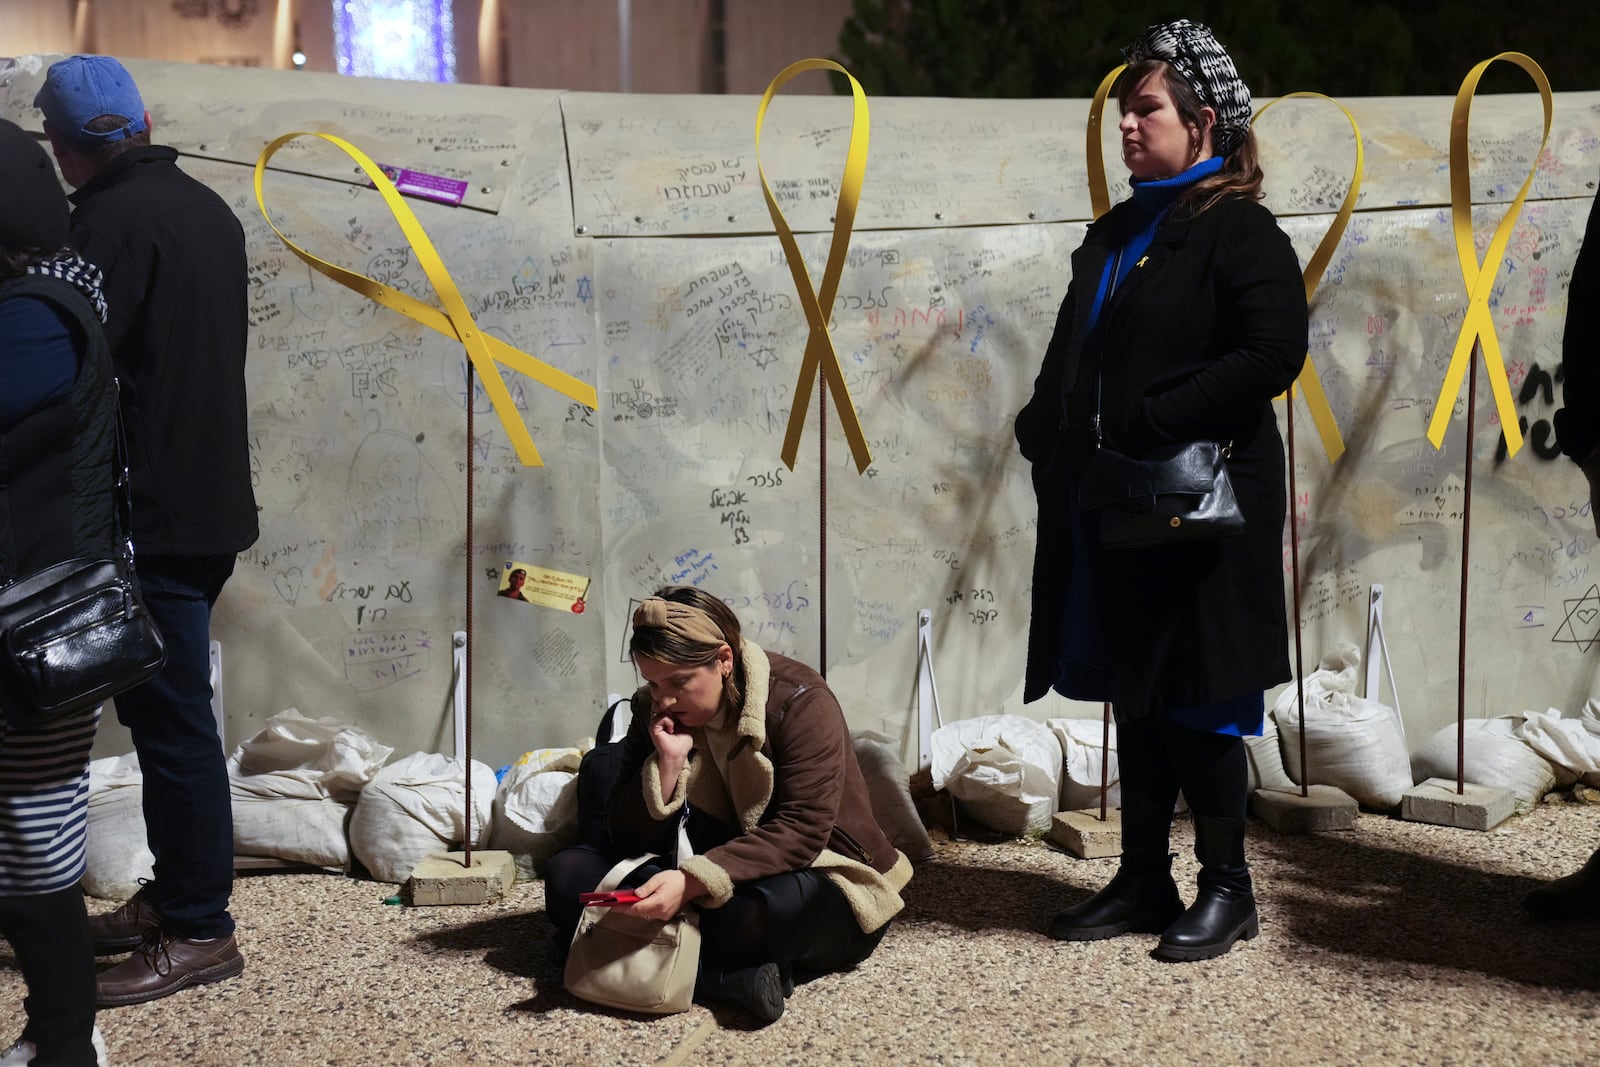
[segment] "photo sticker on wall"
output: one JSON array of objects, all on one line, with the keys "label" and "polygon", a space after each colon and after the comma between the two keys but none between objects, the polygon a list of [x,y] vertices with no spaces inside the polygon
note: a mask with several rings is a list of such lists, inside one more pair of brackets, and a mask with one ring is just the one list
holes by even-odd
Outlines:
[{"label": "photo sticker on wall", "polygon": [[508,560],[504,563],[497,596],[578,614],[585,610],[585,598],[591,580],[587,577],[558,571],[521,562]]}]

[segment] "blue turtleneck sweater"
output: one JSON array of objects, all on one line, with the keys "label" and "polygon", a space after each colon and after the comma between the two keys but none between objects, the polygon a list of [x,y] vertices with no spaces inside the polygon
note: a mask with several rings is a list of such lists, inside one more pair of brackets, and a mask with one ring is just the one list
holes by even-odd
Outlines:
[{"label": "blue turtleneck sweater", "polygon": [[[1142,225],[1119,251],[1110,257],[1104,267],[1088,322],[1088,329],[1093,330],[1097,324],[1104,304],[1116,286],[1121,284],[1149,247],[1166,212],[1180,195],[1195,183],[1220,171],[1224,163],[1223,157],[1213,157],[1195,164],[1183,172],[1171,178],[1145,182],[1133,178],[1131,202]],[[1113,281],[1112,274],[1114,268],[1118,271]]]}]

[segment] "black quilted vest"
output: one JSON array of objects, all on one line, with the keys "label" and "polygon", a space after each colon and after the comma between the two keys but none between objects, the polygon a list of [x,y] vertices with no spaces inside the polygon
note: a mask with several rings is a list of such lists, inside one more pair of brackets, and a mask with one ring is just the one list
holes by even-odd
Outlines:
[{"label": "black quilted vest", "polygon": [[[78,323],[80,363],[73,387],[0,436],[0,581],[8,581],[56,562],[75,557],[109,558],[114,550],[114,470],[117,392],[107,345],[100,323],[87,299],[68,282],[46,276],[26,275],[0,282],[0,301],[26,295],[50,301]],[[7,338],[0,338],[0,358],[5,358]]]}]

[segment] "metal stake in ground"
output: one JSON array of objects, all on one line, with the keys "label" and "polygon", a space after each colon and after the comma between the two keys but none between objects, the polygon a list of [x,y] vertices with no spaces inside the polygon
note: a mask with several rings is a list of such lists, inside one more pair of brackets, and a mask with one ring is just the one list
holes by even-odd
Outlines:
[{"label": "metal stake in ground", "polygon": [[819,607],[820,614],[819,637],[820,642],[818,672],[826,680],[828,659],[827,654],[827,476],[826,426],[827,422],[827,387],[818,389],[819,405]]},{"label": "metal stake in ground", "polygon": [[1112,704],[1108,701],[1103,703],[1102,764],[1100,799],[1100,821],[1105,822],[1108,818],[1109,764],[1109,736],[1112,713]]},{"label": "metal stake in ground", "polygon": [[1464,763],[1465,709],[1468,629],[1468,583],[1470,552],[1470,522],[1473,476],[1473,458],[1475,435],[1475,403],[1478,361],[1482,358],[1481,341],[1475,343],[1473,357],[1469,364],[1467,394],[1465,479],[1463,490],[1463,526],[1458,645],[1458,701],[1457,774],[1456,795],[1465,795]]},{"label": "metal stake in ground", "polygon": [[474,604],[474,494],[475,472],[474,375],[472,363],[469,359],[466,363],[467,452],[466,477],[466,505],[465,630],[467,637],[464,660],[464,752],[459,754],[464,768],[465,838],[463,848],[463,868],[472,868],[472,786],[473,661],[475,648],[473,628]]}]

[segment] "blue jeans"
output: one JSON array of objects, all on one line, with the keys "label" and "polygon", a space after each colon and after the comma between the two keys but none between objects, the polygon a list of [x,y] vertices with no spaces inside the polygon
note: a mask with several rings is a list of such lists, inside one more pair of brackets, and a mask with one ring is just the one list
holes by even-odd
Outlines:
[{"label": "blue jeans", "polygon": [[139,555],[135,562],[146,606],[167,643],[167,663],[152,680],[114,698],[119,719],[131,732],[143,775],[143,807],[149,847],[154,857],[154,879],[145,892],[167,931],[183,937],[205,939],[231,934],[235,925],[227,909],[233,878],[233,836],[230,789],[223,752],[211,706],[209,631],[211,609],[234,568],[235,555],[190,557]]}]

